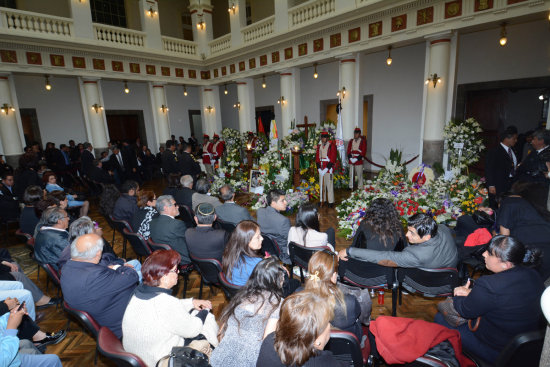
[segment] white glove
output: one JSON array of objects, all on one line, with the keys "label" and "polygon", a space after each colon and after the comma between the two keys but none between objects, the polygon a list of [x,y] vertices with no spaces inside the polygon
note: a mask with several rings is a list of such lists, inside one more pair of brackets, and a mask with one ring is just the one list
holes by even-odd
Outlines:
[{"label": "white glove", "polygon": [[322,157],[321,161],[328,162],[330,162],[330,159],[327,157],[323,158]]},{"label": "white glove", "polygon": [[321,177],[323,177],[328,171],[328,169],[326,168],[324,169],[318,169],[319,175]]},{"label": "white glove", "polygon": [[354,158],[350,158],[350,162],[353,164],[357,162],[358,159]]}]

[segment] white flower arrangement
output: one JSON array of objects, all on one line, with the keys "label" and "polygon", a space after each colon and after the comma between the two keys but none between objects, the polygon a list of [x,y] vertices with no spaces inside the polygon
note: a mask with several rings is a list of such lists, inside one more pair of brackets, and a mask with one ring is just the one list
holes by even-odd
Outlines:
[{"label": "white flower arrangement", "polygon": [[445,127],[443,136],[446,140],[445,147],[449,157],[450,163],[461,171],[479,160],[480,152],[485,148],[480,133],[483,131],[479,123],[473,118],[469,118],[464,121],[456,120],[451,120]]}]

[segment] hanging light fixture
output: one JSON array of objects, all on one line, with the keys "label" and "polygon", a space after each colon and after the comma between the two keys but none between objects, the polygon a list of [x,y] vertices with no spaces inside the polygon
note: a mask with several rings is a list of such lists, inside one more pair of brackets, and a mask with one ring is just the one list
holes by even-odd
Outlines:
[{"label": "hanging light fixture", "polygon": [[131,93],[130,92],[130,90],[127,84],[127,81],[124,81],[124,92],[127,94]]},{"label": "hanging light fixture", "polygon": [[187,96],[188,94],[187,90],[185,85],[183,86],[184,88],[184,96]]},{"label": "hanging light fixture", "polygon": [[314,69],[313,78],[316,79],[318,78],[317,65],[317,63],[314,63]]},{"label": "hanging light fixture", "polygon": [[49,91],[52,89],[52,86],[49,81],[49,75],[45,75],[45,88],[48,92]]},{"label": "hanging light fixture", "polygon": [[265,75],[263,75],[262,78],[262,88],[263,88],[265,89],[267,85],[266,86]]},{"label": "hanging light fixture", "polygon": [[224,94],[227,95],[228,95],[227,84],[225,84],[224,87]]},{"label": "hanging light fixture", "polygon": [[507,43],[507,37],[506,24],[505,22],[501,24],[501,31],[500,35],[499,44],[504,47]]},{"label": "hanging light fixture", "polygon": [[386,64],[389,66],[391,65],[393,60],[392,59],[391,54],[392,46],[390,46],[392,45],[388,46],[388,56],[386,60]]}]

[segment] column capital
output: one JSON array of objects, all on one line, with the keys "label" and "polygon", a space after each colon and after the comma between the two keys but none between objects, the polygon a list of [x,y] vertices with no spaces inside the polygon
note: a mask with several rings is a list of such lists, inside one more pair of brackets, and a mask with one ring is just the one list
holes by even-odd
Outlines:
[{"label": "column capital", "polygon": [[8,79],[12,74],[13,73],[7,72],[3,72],[1,73],[0,74],[0,79]]},{"label": "column capital", "polygon": [[193,14],[194,12],[201,11],[212,13],[214,7],[210,4],[210,0],[204,0],[199,3],[199,2],[191,0],[191,4],[189,6],[190,13]]},{"label": "column capital", "polygon": [[96,83],[101,80],[101,78],[91,77],[84,77],[86,78],[82,78],[82,82],[85,83]]},{"label": "column capital", "polygon": [[349,53],[341,55],[334,57],[339,60],[341,61],[339,62],[355,62],[356,60],[357,55],[353,53]]},{"label": "column capital", "polygon": [[444,31],[446,32],[441,32],[425,36],[424,38],[431,43],[436,43],[436,41],[445,42],[450,42],[454,34],[452,31]]}]

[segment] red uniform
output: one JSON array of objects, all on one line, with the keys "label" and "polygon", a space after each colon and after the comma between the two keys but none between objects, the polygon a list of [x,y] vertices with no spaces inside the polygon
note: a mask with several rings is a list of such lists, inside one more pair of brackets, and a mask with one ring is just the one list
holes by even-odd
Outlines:
[{"label": "red uniform", "polygon": [[204,145],[203,146],[203,164],[208,165],[212,164],[212,162],[211,157],[213,144],[210,142],[209,142]]},{"label": "red uniform", "polygon": [[323,146],[323,143],[318,144],[316,151],[316,163],[320,169],[328,168],[331,172],[337,160],[337,149],[335,143],[332,141],[327,141],[326,145],[328,145],[328,151],[326,146]]},{"label": "red uniform", "polygon": [[213,144],[212,145],[212,154],[214,162],[218,162],[221,157],[222,157],[224,148],[224,143],[223,141],[219,141]]},{"label": "red uniform", "polygon": [[[366,155],[366,138],[362,135],[356,142],[355,139],[351,139],[348,144],[347,149],[347,154],[348,160],[350,165],[363,165],[363,159]],[[354,164],[349,160],[353,158],[357,159]]]}]

